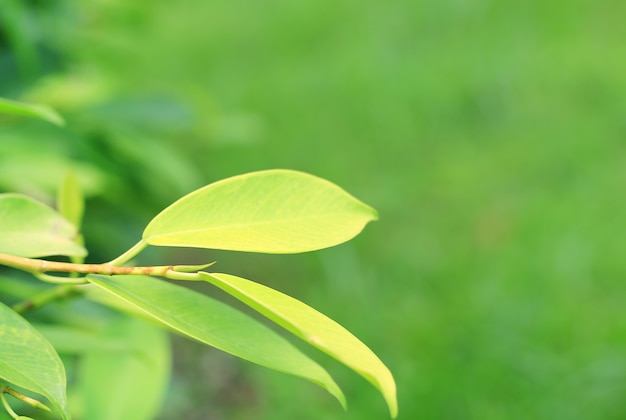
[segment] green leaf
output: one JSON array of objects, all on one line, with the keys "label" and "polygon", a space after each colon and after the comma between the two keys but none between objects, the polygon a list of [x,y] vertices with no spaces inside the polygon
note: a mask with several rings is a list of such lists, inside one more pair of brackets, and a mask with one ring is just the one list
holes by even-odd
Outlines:
[{"label": "green leaf", "polygon": [[218,301],[183,287],[149,277],[141,276],[114,276],[89,275],[86,280],[122,299],[176,332],[241,358],[260,365],[309,380],[321,386],[338,399],[345,408],[345,397],[337,385],[324,369],[275,332],[252,318],[233,308]]},{"label": "green leaf", "polygon": [[52,209],[43,204],[28,197],[17,194],[0,194],[0,252],[23,257],[40,257],[52,255],[79,256],[86,256],[86,250],[74,242],[77,232],[75,227]]},{"label": "green leaf", "polygon": [[80,391],[84,399],[84,412],[82,417],[91,420],[116,420],[121,419],[146,420],[154,419],[159,412],[169,380],[170,364],[169,340],[165,331],[138,319],[124,316],[111,325],[108,331],[104,332],[104,337],[115,342],[126,342],[126,348],[114,350],[104,348],[98,351],[91,351],[82,358],[79,373],[81,382]]},{"label": "green leaf", "polygon": [[128,350],[128,343],[120,338],[107,336],[99,329],[88,330],[72,326],[56,324],[32,324],[53,346],[58,353],[63,354],[83,354],[94,351],[115,351]]},{"label": "green leaf", "polygon": [[59,213],[75,226],[77,228],[81,227],[84,210],[84,198],[76,177],[73,172],[69,172],[65,177],[60,187],[57,199],[57,206]]},{"label": "green leaf", "polygon": [[149,223],[143,234],[143,241],[151,245],[164,246],[180,246],[269,253],[295,253],[315,250],[337,245],[350,239],[359,233],[368,222],[377,219],[376,211],[362,203],[334,184],[320,178],[300,172],[288,170],[268,170],[241,175],[216,182],[189,194],[166,208]]},{"label": "green leaf", "polygon": [[27,390],[43,395],[51,402],[60,413],[64,419],[70,419],[65,392],[66,384],[66,377],[64,367],[59,357],[50,343],[24,319],[4,304],[0,303],[0,378]]},{"label": "green leaf", "polygon": [[201,278],[225,291],[315,347],[323,351],[352,369],[361,375],[376,387],[383,395],[388,405],[391,416],[395,418],[397,414],[396,385],[390,371],[368,347],[338,323],[298,300],[273,289],[255,282],[227,274],[211,273],[199,273]]},{"label": "green leaf", "polygon": [[34,79],[40,64],[38,54],[38,47],[35,41],[36,37],[35,33],[32,29],[32,23],[29,18],[30,7],[19,0],[4,0],[0,3],[2,6],[2,12],[0,15],[0,25],[3,30],[3,34],[8,44],[11,55],[13,55],[21,74],[25,79],[30,80]]},{"label": "green leaf", "polygon": [[[63,217],[75,226],[75,228],[80,232],[84,211],[84,197],[73,171],[69,171],[66,175],[59,189],[57,199],[57,206],[58,210]],[[84,246],[84,237],[79,233],[74,240],[77,245]],[[82,263],[85,258],[72,255],[71,262],[76,263]]]},{"label": "green leaf", "polygon": [[13,101],[4,98],[0,98],[0,114],[4,114],[28,117],[38,118],[59,126],[63,126],[65,123],[62,117],[54,110],[44,105],[36,105]]}]

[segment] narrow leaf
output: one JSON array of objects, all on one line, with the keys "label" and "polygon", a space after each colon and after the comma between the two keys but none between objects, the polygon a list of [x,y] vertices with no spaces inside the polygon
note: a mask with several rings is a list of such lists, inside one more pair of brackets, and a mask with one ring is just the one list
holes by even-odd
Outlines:
[{"label": "narrow leaf", "polygon": [[146,420],[154,419],[159,412],[169,379],[170,365],[170,355],[169,342],[166,331],[139,319],[124,316],[112,325],[104,334],[105,338],[115,341],[122,341],[126,343],[126,348],[117,350],[103,349],[88,352],[80,361],[80,391],[84,399],[84,418],[92,420],[116,420],[121,419]]},{"label": "narrow leaf", "polygon": [[38,118],[59,126],[63,126],[65,123],[62,117],[55,111],[47,106],[30,104],[9,100],[4,98],[0,98],[0,114],[4,114],[28,117]]},{"label": "narrow leaf", "polygon": [[66,377],[64,367],[59,357],[50,343],[24,319],[5,305],[0,302],[0,378],[22,388],[45,396],[55,407],[65,419],[69,419],[70,415],[68,411],[65,391],[66,383]]},{"label": "narrow leaf", "polygon": [[60,187],[57,199],[57,206],[59,213],[75,226],[77,228],[81,227],[84,210],[84,198],[81,190],[75,175],[73,172],[69,172],[65,177]]},{"label": "narrow leaf", "polygon": [[141,276],[110,276],[90,275],[86,279],[91,283],[125,301],[171,329],[179,333],[241,358],[260,365],[309,380],[321,386],[338,399],[345,408],[345,396],[327,372],[318,364],[309,358],[277,333],[252,318],[233,308],[209,297],[180,286],[149,277]]},{"label": "narrow leaf", "polygon": [[28,197],[17,194],[0,194],[0,252],[23,257],[40,257],[54,255],[77,256],[86,256],[86,250],[74,242],[77,235],[76,228],[59,214],[49,207]]},{"label": "narrow leaf", "polygon": [[273,289],[255,282],[231,275],[215,273],[198,273],[204,280],[222,289],[310,344],[323,351],[352,369],[361,375],[376,387],[383,395],[388,405],[391,416],[395,418],[397,414],[396,388],[394,380],[389,370],[371,350],[357,338],[338,323],[298,300]]},{"label": "narrow leaf", "polygon": [[376,212],[331,182],[305,173],[288,170],[268,170],[241,175],[216,182],[189,194],[172,204],[153,219],[142,234],[146,243],[159,246],[180,246],[268,253],[295,253],[315,250],[337,245],[350,239],[359,233],[368,222],[377,219]]}]

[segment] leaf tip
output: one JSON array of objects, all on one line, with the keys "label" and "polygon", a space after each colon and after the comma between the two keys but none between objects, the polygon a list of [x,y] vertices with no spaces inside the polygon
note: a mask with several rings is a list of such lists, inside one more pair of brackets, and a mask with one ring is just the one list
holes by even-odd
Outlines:
[{"label": "leaf tip", "polygon": [[66,123],[65,119],[59,114],[55,112],[53,112],[48,115],[48,121],[60,127],[65,127]]},{"label": "leaf tip", "polygon": [[379,220],[379,214],[377,210],[372,207],[369,207],[369,209],[371,216],[371,221],[375,221]]},{"label": "leaf tip", "polygon": [[390,373],[390,382],[383,386],[383,384],[379,383],[380,387],[379,388],[383,396],[388,407],[389,413],[391,418],[393,419],[397,418],[398,414],[398,405],[396,391],[396,386],[395,382],[393,378]]},{"label": "leaf tip", "polygon": [[42,119],[60,127],[64,127],[66,124],[65,119],[56,111],[50,107],[43,105],[33,105],[33,109],[35,110],[35,114]]}]

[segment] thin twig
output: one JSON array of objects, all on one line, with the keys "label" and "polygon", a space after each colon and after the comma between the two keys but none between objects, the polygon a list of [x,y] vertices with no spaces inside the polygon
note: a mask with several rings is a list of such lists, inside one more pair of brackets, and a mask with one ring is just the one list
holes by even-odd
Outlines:
[{"label": "thin twig", "polygon": [[120,275],[164,275],[169,271],[177,269],[171,265],[167,266],[132,267],[116,266],[110,263],[100,264],[79,264],[67,262],[61,262],[21,257],[0,253],[0,265],[8,266],[32,273],[61,272],[87,274]]},{"label": "thin twig", "polygon": [[82,293],[80,289],[73,285],[62,285],[47,290],[26,300],[13,305],[12,309],[16,312],[21,314],[29,310],[32,310],[40,307],[52,301],[70,296],[74,294],[78,294]]}]

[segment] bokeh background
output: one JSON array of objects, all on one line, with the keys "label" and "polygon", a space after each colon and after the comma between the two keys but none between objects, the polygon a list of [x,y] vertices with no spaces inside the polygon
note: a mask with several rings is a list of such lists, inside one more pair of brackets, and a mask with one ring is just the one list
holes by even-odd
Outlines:
[{"label": "bokeh background", "polygon": [[[85,232],[92,262],[109,260],[135,243],[147,221],[169,203],[193,189],[228,176],[267,168],[290,168],[309,172],[333,181],[378,210],[381,218],[350,243],[308,255],[276,256],[176,250],[145,253],[144,262],[218,260],[220,270],[261,281],[297,297],[339,321],[370,346],[395,373],[402,419],[626,419],[626,248],[623,234],[626,230],[626,25],[625,1],[388,1],[240,1],[6,0],[0,3],[0,96],[54,106],[68,121],[64,129],[35,121],[2,120],[0,130],[0,190],[24,192],[50,202],[69,167],[77,173],[88,198]],[[350,410],[345,414],[332,398],[309,383],[248,364],[186,340],[174,339],[174,375],[161,419],[383,419],[388,415],[381,396],[362,378],[316,353],[346,391]]]}]

